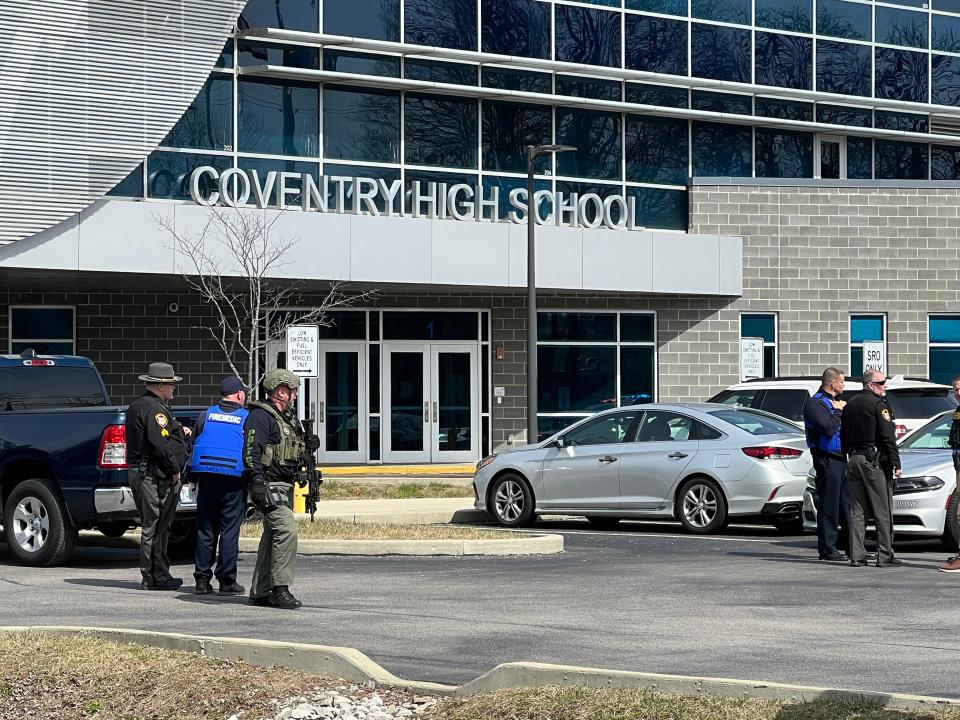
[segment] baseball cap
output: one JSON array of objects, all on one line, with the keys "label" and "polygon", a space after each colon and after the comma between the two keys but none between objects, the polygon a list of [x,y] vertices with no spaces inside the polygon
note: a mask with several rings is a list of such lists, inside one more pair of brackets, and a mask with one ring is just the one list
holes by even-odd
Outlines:
[{"label": "baseball cap", "polygon": [[229,376],[224,378],[220,384],[219,391],[221,397],[225,397],[243,391],[250,393],[250,388],[246,386],[240,378],[235,376]]}]

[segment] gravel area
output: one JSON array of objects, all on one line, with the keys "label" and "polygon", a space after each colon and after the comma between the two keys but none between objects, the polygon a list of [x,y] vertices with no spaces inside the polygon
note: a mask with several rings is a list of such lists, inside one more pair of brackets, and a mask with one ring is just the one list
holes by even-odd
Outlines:
[{"label": "gravel area", "polygon": [[[315,688],[309,693],[277,701],[277,711],[271,720],[309,720],[313,719],[334,720],[390,720],[421,717],[433,710],[439,701],[436,696],[416,695],[405,691],[382,688],[372,689],[354,684],[345,685],[328,688]],[[242,720],[239,716],[234,716],[229,720]]]}]

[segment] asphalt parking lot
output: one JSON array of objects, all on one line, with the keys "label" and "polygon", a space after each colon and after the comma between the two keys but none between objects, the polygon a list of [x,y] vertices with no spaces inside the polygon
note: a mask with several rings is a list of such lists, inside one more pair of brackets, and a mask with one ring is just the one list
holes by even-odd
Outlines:
[{"label": "asphalt parking lot", "polygon": [[[904,568],[858,568],[817,561],[813,536],[784,537],[767,527],[735,527],[709,537],[689,536],[671,523],[625,523],[617,531],[594,532],[582,521],[542,522],[537,528],[565,534],[568,548],[563,555],[536,557],[300,557],[295,592],[306,604],[297,613],[251,607],[241,598],[198,597],[185,593],[150,593],[139,590],[136,547],[81,547],[66,567],[37,570],[14,565],[0,544],[0,601],[4,624],[94,625],[291,640],[357,648],[403,678],[462,683],[503,661],[526,660],[654,672],[712,676],[960,697],[952,674],[960,659],[956,617],[960,577],[935,571],[946,556],[936,543],[906,542],[897,546]],[[241,559],[240,581],[247,585],[252,571],[253,555]],[[175,570],[192,586],[191,565],[180,564]]]}]

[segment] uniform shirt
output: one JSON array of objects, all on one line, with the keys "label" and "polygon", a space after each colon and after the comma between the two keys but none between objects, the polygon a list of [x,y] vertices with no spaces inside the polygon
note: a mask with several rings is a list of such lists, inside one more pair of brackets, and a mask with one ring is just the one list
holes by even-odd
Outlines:
[{"label": "uniform shirt", "polygon": [[243,456],[244,468],[249,474],[249,483],[280,482],[293,483],[297,467],[285,466],[275,461],[265,469],[260,462],[266,446],[279,444],[281,439],[278,421],[264,409],[259,407],[252,407],[244,423],[244,439]]},{"label": "uniform shirt", "polygon": [[960,406],[954,412],[952,416],[952,422],[949,435],[948,444],[955,452],[960,451]]},{"label": "uniform shirt", "polygon": [[843,422],[841,429],[841,441],[844,452],[849,454],[852,450],[869,445],[876,447],[884,461],[888,463],[896,470],[901,467],[896,441],[894,417],[884,398],[879,397],[868,391],[864,391],[850,400],[844,409]]},{"label": "uniform shirt", "polygon": [[[829,438],[834,437],[840,433],[842,409],[836,409],[832,415],[821,397],[812,396],[806,401],[803,414],[805,423],[810,425],[819,435]],[[817,448],[818,438],[813,436],[809,428],[805,427],[808,447],[812,449]],[[823,396],[829,400],[836,400],[826,389],[821,389]],[[833,453],[823,453],[819,450],[815,450],[817,454],[825,454],[834,458]],[[845,459],[842,455],[836,455],[840,459]]]},{"label": "uniform shirt", "polygon": [[148,390],[129,404],[126,415],[126,434],[128,465],[135,468],[143,461],[155,466],[168,476],[180,473],[187,456],[186,444],[180,423],[175,419],[171,410],[161,398]]}]

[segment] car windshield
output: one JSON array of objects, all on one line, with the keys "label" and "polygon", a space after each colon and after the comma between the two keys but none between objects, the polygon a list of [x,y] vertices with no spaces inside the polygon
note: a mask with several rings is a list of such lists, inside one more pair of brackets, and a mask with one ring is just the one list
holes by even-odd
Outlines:
[{"label": "car windshield", "polygon": [[709,411],[709,414],[755,436],[787,433],[796,434],[800,432],[798,427],[757,412],[742,408],[740,409],[725,409]]},{"label": "car windshield", "polygon": [[901,448],[914,449],[948,449],[948,441],[952,419],[952,414],[931,422],[919,429],[901,444]]},{"label": "car windshield", "polygon": [[[886,396],[887,401],[895,417],[900,418],[920,419],[929,418],[945,411],[951,411],[955,409],[956,403],[951,397],[951,390],[947,388],[902,388],[888,390]],[[863,390],[848,390],[843,393],[842,399],[848,401],[853,397],[863,392]]]}]

